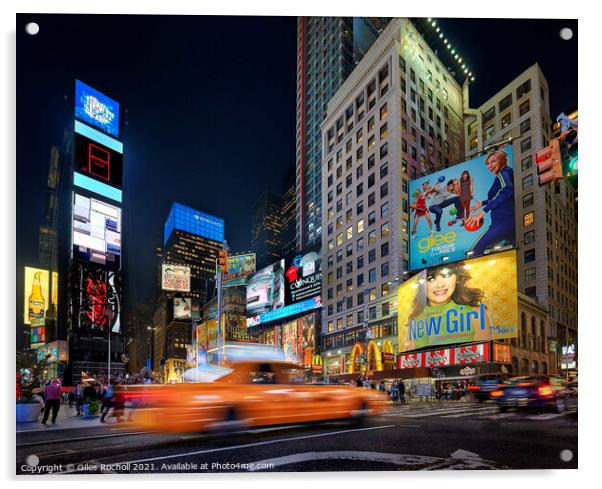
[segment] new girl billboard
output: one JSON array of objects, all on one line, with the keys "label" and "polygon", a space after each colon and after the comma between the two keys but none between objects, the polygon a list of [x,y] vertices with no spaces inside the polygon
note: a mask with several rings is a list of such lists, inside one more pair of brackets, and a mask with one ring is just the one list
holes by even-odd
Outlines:
[{"label": "new girl billboard", "polygon": [[398,342],[400,353],[432,346],[494,340],[517,337],[518,333],[517,323],[518,313],[516,263],[516,252],[512,250],[490,256],[452,263],[424,270],[402,284],[398,290]]},{"label": "new girl billboard", "polygon": [[410,181],[410,269],[416,270],[445,263],[450,263],[470,257],[476,257],[493,252],[515,247],[515,217],[512,153],[511,149],[499,149],[492,152],[414,180]]}]

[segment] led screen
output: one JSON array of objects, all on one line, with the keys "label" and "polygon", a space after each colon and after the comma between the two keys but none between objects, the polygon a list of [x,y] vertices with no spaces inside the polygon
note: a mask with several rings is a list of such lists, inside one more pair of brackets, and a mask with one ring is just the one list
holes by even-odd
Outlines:
[{"label": "led screen", "polygon": [[74,164],[76,169],[83,174],[100,181],[121,188],[122,184],[123,156],[121,153],[83,135],[76,133],[74,135]]},{"label": "led screen", "polygon": [[113,269],[120,268],[121,244],[121,212],[120,208],[93,198],[74,193],[73,202],[73,257],[78,260],[100,264]]},{"label": "led screen", "polygon": [[174,319],[192,319],[192,298],[173,298],[173,315]]},{"label": "led screen", "polygon": [[247,298],[246,296],[247,312],[251,315],[255,315],[275,310],[284,307],[285,303],[284,259],[277,262],[261,270],[248,279],[247,288]]},{"label": "led screen", "polygon": [[190,292],[190,278],[191,274],[189,266],[183,266],[163,263],[162,266],[162,289],[168,291]]},{"label": "led screen", "polygon": [[398,292],[398,331],[399,351],[404,352],[431,346],[494,340],[517,337],[518,332],[517,323],[518,308],[517,295],[516,252],[512,250],[487,257],[482,257],[432,268],[424,270],[400,285]]},{"label": "led screen", "polygon": [[256,257],[255,253],[250,254],[228,256],[228,272],[223,274],[223,287],[228,287],[246,285],[248,277],[256,272]]},{"label": "led screen", "polygon": [[287,287],[286,294],[286,303],[287,305],[302,301],[319,295],[321,294],[322,280],[322,272],[320,251],[319,247],[317,248],[307,249],[300,253],[295,255],[291,260],[287,260],[287,265],[285,273]]},{"label": "led screen", "polygon": [[76,79],[75,96],[75,117],[89,124],[99,128],[115,137],[119,137],[119,103],[93,88]]},{"label": "led screen", "polygon": [[500,149],[495,151],[411,181],[410,186],[410,219],[408,232],[410,236],[410,269],[416,270],[508,249],[515,246],[515,215],[513,166],[511,149]]}]

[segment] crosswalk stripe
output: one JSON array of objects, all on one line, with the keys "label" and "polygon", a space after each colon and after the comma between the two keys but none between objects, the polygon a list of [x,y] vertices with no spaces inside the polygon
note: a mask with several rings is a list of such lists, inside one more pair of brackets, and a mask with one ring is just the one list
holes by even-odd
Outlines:
[{"label": "crosswalk stripe", "polygon": [[529,415],[528,419],[533,420],[546,420],[555,418],[564,415],[561,413],[549,413],[545,414],[542,414],[530,416]]},{"label": "crosswalk stripe", "polygon": [[470,408],[467,410],[459,408],[453,409],[447,409],[441,410],[441,409],[429,411],[422,412],[413,414],[404,415],[404,417],[412,418],[425,417],[440,416],[450,414],[457,414],[459,410],[464,413],[471,414],[475,414],[482,410],[482,408]]},{"label": "crosswalk stripe", "polygon": [[487,408],[489,409],[484,409],[476,412],[474,411],[465,412],[458,414],[440,416],[443,418],[457,418],[464,417],[477,414],[482,415],[488,413],[494,413],[498,411],[498,409],[496,408]]}]

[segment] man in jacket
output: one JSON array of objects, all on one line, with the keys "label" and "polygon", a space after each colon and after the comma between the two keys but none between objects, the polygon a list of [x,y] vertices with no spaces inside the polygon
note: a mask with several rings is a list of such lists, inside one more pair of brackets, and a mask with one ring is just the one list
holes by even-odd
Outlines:
[{"label": "man in jacket", "polygon": [[60,406],[60,401],[62,393],[62,389],[60,385],[58,380],[56,379],[46,386],[44,390],[45,403],[44,414],[43,419],[41,424],[46,425],[49,417],[50,411],[52,408],[52,418],[51,420],[52,424],[56,424],[56,420]]}]

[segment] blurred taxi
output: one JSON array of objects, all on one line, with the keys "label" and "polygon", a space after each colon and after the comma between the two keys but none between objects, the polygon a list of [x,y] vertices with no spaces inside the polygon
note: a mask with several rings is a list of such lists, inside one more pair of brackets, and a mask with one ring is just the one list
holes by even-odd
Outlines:
[{"label": "blurred taxi", "polygon": [[253,360],[233,363],[229,365],[231,371],[213,382],[127,386],[127,399],[138,408],[134,415],[134,423],[144,428],[161,431],[182,432],[225,431],[271,425],[350,419],[360,423],[365,417],[385,411],[390,403],[384,393],[373,390],[365,390],[343,385],[306,383],[304,370],[296,364],[284,361]]},{"label": "blurred taxi", "polygon": [[491,392],[491,397],[495,399],[502,412],[511,408],[524,409],[553,410],[559,413],[564,413],[567,408],[567,398],[569,393],[562,378],[555,376],[539,375],[541,376],[531,376],[515,377],[505,381],[503,387],[497,390]]},{"label": "blurred taxi", "polygon": [[474,378],[468,387],[468,391],[470,391],[477,402],[483,402],[489,400],[491,397],[491,393],[498,390],[504,386],[503,382],[507,375],[499,374],[486,374]]}]

